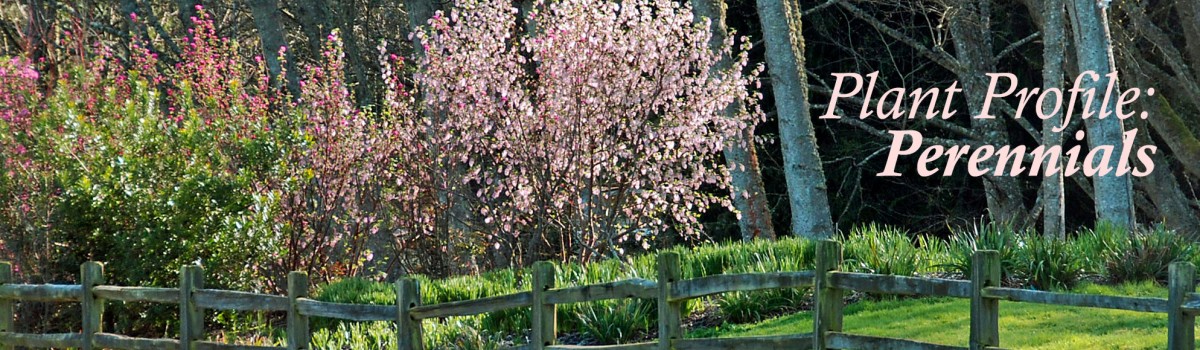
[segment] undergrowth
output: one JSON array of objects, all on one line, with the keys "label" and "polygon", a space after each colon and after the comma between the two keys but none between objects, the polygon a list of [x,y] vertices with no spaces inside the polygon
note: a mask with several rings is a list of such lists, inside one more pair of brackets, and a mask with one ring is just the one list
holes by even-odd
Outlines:
[{"label": "undergrowth", "polygon": [[[1083,230],[1065,239],[1053,239],[995,224],[982,224],[967,230],[957,230],[947,239],[917,235],[885,226],[869,225],[856,228],[838,239],[844,246],[843,270],[904,276],[936,274],[940,277],[969,278],[974,250],[999,250],[1006,284],[1043,290],[1071,290],[1085,281],[1109,283],[1143,282],[1152,284],[1163,279],[1170,262],[1196,260],[1195,246],[1161,227],[1141,228],[1128,232],[1104,224],[1093,230]],[[680,253],[683,279],[722,274],[813,270],[815,244],[808,239],[787,238],[772,242],[762,241],[713,244],[667,250]],[[655,332],[657,309],[655,300],[629,299],[558,305],[558,332],[590,344],[617,344],[639,341]],[[425,321],[425,338],[429,348],[489,349],[526,343],[530,325],[529,311],[523,308],[468,317]],[[709,304],[726,324],[752,323],[787,312],[802,310],[810,297],[809,288],[727,293],[689,301],[684,312],[698,311]],[[417,275],[424,305],[502,295],[527,290],[531,276],[526,269],[504,269],[478,275],[436,280]],[[656,256],[647,254],[583,264],[571,263],[557,265],[555,286],[566,287],[638,278],[656,280]],[[313,338],[319,348],[340,349],[350,344],[365,344],[368,349],[394,340],[394,331],[388,323],[358,325],[318,320],[318,335]],[[388,305],[395,304],[394,285],[360,278],[351,278],[323,286],[315,293],[317,300]],[[356,339],[378,335],[378,339]]]}]

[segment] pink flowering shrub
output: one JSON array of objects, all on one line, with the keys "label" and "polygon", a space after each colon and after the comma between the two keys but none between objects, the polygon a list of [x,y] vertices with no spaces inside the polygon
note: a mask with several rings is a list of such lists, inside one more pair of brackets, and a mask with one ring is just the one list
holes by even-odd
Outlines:
[{"label": "pink flowering shrub", "polygon": [[47,170],[47,164],[39,159],[38,142],[34,128],[34,113],[42,97],[38,82],[40,76],[33,63],[21,57],[0,57],[0,232],[5,233],[0,243],[0,251],[8,252],[13,261],[18,263],[13,267],[18,274],[40,276],[45,273],[44,264],[52,254],[52,242],[45,233],[50,222],[51,203],[57,195]]},{"label": "pink flowering shrub", "polygon": [[[136,42],[127,50],[114,50],[82,37],[78,52],[49,77],[21,58],[0,60],[0,159],[6,163],[0,175],[0,258],[17,260],[21,279],[40,274],[44,280],[70,280],[83,260],[106,260],[110,283],[175,286],[179,266],[198,262],[210,271],[209,285],[278,292],[287,270],[308,270],[318,280],[368,271],[431,272],[530,262],[535,259],[577,257],[584,260],[646,247],[659,235],[699,235],[698,213],[728,200],[713,193],[725,187],[728,175],[717,155],[729,135],[761,116],[757,112],[726,119],[721,112],[731,101],[756,99],[745,88],[756,80],[757,70],[746,73],[745,47],[736,51],[737,63],[728,71],[711,70],[722,53],[708,52],[708,28],[694,22],[689,9],[667,0],[637,0],[600,6],[583,0],[538,3],[531,18],[537,31],[526,33],[509,1],[465,1],[459,10],[433,18],[428,29],[415,34],[425,46],[413,76],[406,76],[400,58],[380,50],[385,87],[379,106],[357,108],[346,83],[341,47],[335,30],[318,64],[303,68],[298,97],[271,88],[263,60],[240,57],[236,43],[219,36],[202,8],[187,39],[182,39],[179,63],[168,66]],[[734,41],[728,41],[723,53],[734,53]],[[411,79],[419,90],[400,83]]]},{"label": "pink flowering shrub", "polygon": [[[287,270],[310,270],[317,279],[355,273],[373,254],[364,243],[385,219],[385,206],[379,204],[396,149],[387,120],[355,110],[345,88],[337,40],[333,38],[327,60],[310,70],[302,95],[292,100],[271,89],[262,59],[248,60],[237,55],[234,43],[218,36],[202,9],[177,65],[166,67],[150,52],[134,44],[129,57],[115,57],[107,47],[97,46],[70,61],[58,76],[41,77],[19,58],[0,62],[4,118],[0,120],[0,158],[14,165],[0,175],[0,194],[6,199],[0,211],[0,255],[18,262],[19,279],[43,273],[42,280],[71,280],[84,260],[106,261],[110,282],[126,285],[175,286],[180,265],[200,263],[210,272],[209,285],[278,292]],[[37,95],[38,78],[57,82],[46,96]],[[45,251],[38,260],[22,255]],[[32,243],[41,244],[42,250],[28,249]]]},{"label": "pink flowering shrub", "polygon": [[[657,236],[677,232],[691,238],[701,233],[697,214],[713,205],[730,204],[704,187],[725,188],[728,173],[716,156],[730,135],[758,117],[752,113],[729,120],[720,113],[732,101],[753,99],[746,89],[758,73],[743,74],[747,61],[744,48],[730,71],[710,71],[721,55],[708,51],[709,32],[706,26],[694,24],[690,8],[669,0],[641,0],[599,4],[588,0],[539,1],[530,17],[536,32],[529,35],[518,24],[518,11],[507,1],[481,0],[462,2],[458,10],[432,18],[428,31],[416,33],[425,51],[416,79],[424,93],[426,113],[417,127],[406,128],[405,143],[422,152],[413,156],[437,173],[458,175],[435,184],[433,191],[443,191],[469,203],[476,216],[469,224],[503,251],[523,252],[526,259],[581,257],[585,259],[622,252],[623,247],[646,245]],[[732,40],[722,50],[733,52]]]},{"label": "pink flowering shrub", "polygon": [[[307,270],[326,277],[357,274],[376,255],[374,249],[390,247],[391,239],[372,239],[390,233],[382,231],[391,217],[385,198],[395,184],[395,168],[404,145],[395,137],[400,119],[411,119],[411,108],[398,106],[386,115],[357,110],[343,74],[344,64],[340,41],[335,31],[329,36],[322,66],[308,67],[298,101],[290,106],[287,113],[299,127],[300,142],[288,153],[280,167],[282,176],[260,186],[256,206],[274,207],[268,226],[274,236],[271,240],[280,250],[266,253],[273,258],[267,263],[277,271]],[[267,203],[261,198],[273,198]]]},{"label": "pink flowering shrub", "polygon": [[234,225],[239,217],[255,214],[251,205],[256,184],[279,175],[274,167],[297,142],[288,128],[274,128],[275,119],[268,110],[273,92],[266,87],[262,66],[237,58],[232,43],[215,35],[210,21],[200,14],[191,40],[186,41],[179,64],[164,70],[153,54],[135,44],[126,58],[115,57],[102,47],[82,58],[59,78],[54,93],[47,96],[39,120],[46,128],[37,133],[46,146],[45,160],[53,165],[53,173],[61,192],[53,231],[63,259],[58,262],[60,270],[73,271],[84,260],[105,261],[111,282],[130,285],[176,285],[179,266],[198,262],[211,271],[223,271],[207,278],[213,286],[261,287],[263,275],[251,269],[261,261],[261,250],[272,249]]}]

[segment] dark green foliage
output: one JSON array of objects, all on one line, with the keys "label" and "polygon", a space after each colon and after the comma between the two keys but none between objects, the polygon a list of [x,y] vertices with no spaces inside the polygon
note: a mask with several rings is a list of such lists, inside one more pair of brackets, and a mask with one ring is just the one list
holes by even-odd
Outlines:
[{"label": "dark green foliage", "polygon": [[1023,274],[1028,280],[1029,285],[1040,290],[1067,290],[1073,288],[1085,272],[1086,261],[1074,243],[1070,241],[1050,239],[1043,236],[1034,235],[1025,237],[1016,268],[1018,274]]},{"label": "dark green foliage", "polygon": [[913,243],[911,235],[899,229],[871,224],[854,228],[846,238],[842,239],[844,264],[851,271],[880,274],[910,276],[916,274],[925,263],[926,255],[921,252]]},{"label": "dark green foliage", "polygon": [[[1103,275],[1114,281],[1143,280],[1163,277],[1170,262],[1196,258],[1192,244],[1174,233],[1160,228],[1137,231],[1131,235],[1104,225],[1094,231],[1085,231],[1065,240],[1050,240],[1029,232],[1017,232],[1004,226],[989,224],[959,232],[948,241],[918,235],[914,237],[899,230],[873,225],[863,226],[842,238],[847,270],[886,274],[913,275],[934,272],[949,272],[965,276],[970,274],[970,257],[976,249],[1000,250],[1005,278],[1041,290],[1072,289],[1085,275]],[[670,249],[681,254],[681,269],[686,279],[718,274],[751,273],[812,270],[814,243],[803,239],[783,239],[775,242],[762,241]],[[598,302],[558,305],[559,334],[577,334],[592,343],[615,344],[636,341],[655,330],[656,300],[611,300]],[[428,344],[466,349],[489,349],[507,341],[497,334],[524,334],[530,328],[529,309],[521,308],[467,318],[427,321]],[[479,275],[433,280],[419,276],[424,304],[438,303],[508,294],[527,290],[528,271],[505,269]],[[810,298],[808,289],[783,289],[760,291],[727,293],[707,298],[727,323],[757,322],[766,318],[803,308]],[[584,264],[570,263],[556,266],[556,286],[565,287],[602,283],[633,278],[656,279],[655,255],[647,254]],[[347,279],[319,289],[317,299],[327,301],[394,304],[393,286],[360,279]],[[698,311],[702,301],[698,299],[686,304],[688,312]]]},{"label": "dark green foliage", "polygon": [[586,337],[599,344],[615,344],[626,343],[637,338],[657,326],[657,308],[656,303],[638,299],[623,299],[579,304],[573,308],[578,319],[577,330]]},{"label": "dark green foliage", "polygon": [[955,230],[949,240],[948,245],[949,260],[939,266],[950,272],[954,272],[966,276],[970,276],[972,256],[976,250],[995,250],[999,252],[1001,257],[1002,278],[1009,279],[1017,263],[1017,250],[1024,246],[1021,235],[1011,228],[1006,226],[993,223],[972,226],[971,231]]},{"label": "dark green foliage", "polygon": [[808,288],[803,289],[780,289],[760,291],[726,293],[715,299],[721,316],[728,322],[735,323],[748,323],[761,321],[766,318],[790,311],[797,310],[804,304],[808,302]]},{"label": "dark green foliage", "polygon": [[1115,238],[1105,251],[1107,274],[1112,283],[1152,280],[1165,282],[1169,264],[1178,261],[1188,261],[1193,257],[1196,247],[1184,237],[1165,229],[1160,226],[1148,229],[1136,229],[1124,238]]}]

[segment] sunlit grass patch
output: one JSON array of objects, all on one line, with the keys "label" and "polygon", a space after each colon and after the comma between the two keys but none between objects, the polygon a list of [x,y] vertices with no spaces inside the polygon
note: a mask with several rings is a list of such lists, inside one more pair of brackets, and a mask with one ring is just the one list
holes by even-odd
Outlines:
[{"label": "sunlit grass patch", "polygon": [[[1011,302],[1001,302],[1000,311],[1001,346],[1008,348],[1031,349],[1156,349],[1166,347],[1167,327],[1166,315],[1162,314]],[[910,339],[949,345],[968,346],[970,303],[967,299],[935,298],[874,301],[864,301],[848,305],[845,309],[844,330],[849,333]],[[771,319],[757,324],[733,325],[693,331],[688,337],[722,337],[774,335],[811,332],[812,316],[809,311]],[[1084,285],[1073,290],[1078,293],[1154,297],[1165,297],[1166,288],[1146,282],[1116,286]]]}]

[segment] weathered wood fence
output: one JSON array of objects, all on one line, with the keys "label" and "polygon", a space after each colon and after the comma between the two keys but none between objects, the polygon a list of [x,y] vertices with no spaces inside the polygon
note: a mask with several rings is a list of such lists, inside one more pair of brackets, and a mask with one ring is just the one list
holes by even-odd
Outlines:
[{"label": "weathered wood fence", "polygon": [[[180,288],[125,287],[105,285],[102,265],[93,261],[82,265],[80,285],[33,285],[12,283],[11,265],[0,265],[0,350],[9,350],[15,346],[94,349],[310,349],[309,317],[323,317],[354,321],[396,321],[399,350],[423,349],[422,319],[465,316],[516,308],[532,308],[531,342],[516,349],[653,349],[660,350],[813,348],[818,349],[968,349],[903,339],[845,333],[842,326],[843,292],[850,290],[881,294],[952,297],[970,299],[970,349],[999,349],[1001,345],[998,326],[1000,300],[1168,314],[1168,349],[1194,349],[1195,316],[1200,312],[1200,296],[1195,291],[1196,269],[1190,262],[1170,265],[1169,295],[1167,299],[1044,292],[1000,287],[1000,255],[994,251],[979,251],[973,256],[971,281],[842,272],[841,244],[822,240],[816,247],[816,271],[804,271],[716,275],[682,281],[679,256],[673,252],[658,255],[658,281],[635,279],[592,285],[556,288],[554,266],[543,261],[534,265],[532,290],[508,295],[422,306],[417,283],[410,278],[396,281],[397,305],[359,305],[322,302],[308,298],[309,282],[306,274],[294,271],[288,276],[288,296],[205,289],[202,269],[187,265],[180,270]],[[800,287],[814,287],[813,329],[797,329],[797,334],[761,337],[684,339],[681,325],[683,301],[728,292]],[[556,345],[556,305],[622,298],[656,299],[658,307],[658,341],[634,344],[598,346]],[[233,345],[206,341],[202,309],[246,311],[281,311],[287,313],[287,347]],[[100,327],[106,301],[116,301],[179,304],[181,324],[179,339],[146,339],[106,333]],[[80,333],[50,334],[13,333],[12,309],[14,301],[75,302],[82,303],[82,324]]]}]

